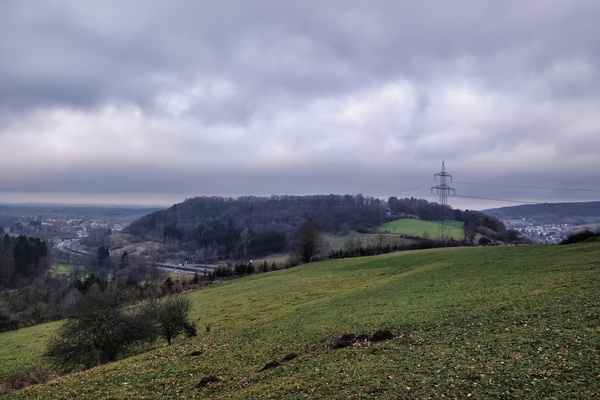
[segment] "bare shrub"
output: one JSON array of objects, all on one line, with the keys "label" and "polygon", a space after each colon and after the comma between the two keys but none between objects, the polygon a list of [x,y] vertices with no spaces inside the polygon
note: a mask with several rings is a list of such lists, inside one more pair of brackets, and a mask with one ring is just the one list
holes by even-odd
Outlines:
[{"label": "bare shrub", "polygon": [[144,306],[144,313],[153,324],[155,333],[166,340],[170,346],[173,339],[184,332],[188,337],[196,336],[197,332],[196,325],[190,322],[188,319],[189,312],[191,308],[191,303],[186,297],[178,296],[170,296],[165,298],[151,301]]},{"label": "bare shrub", "polygon": [[127,354],[142,342],[150,342],[154,340],[154,332],[150,321],[135,310],[125,310],[126,298],[114,287],[109,287],[103,291],[97,286],[93,285],[84,297],[72,306],[70,318],[59,328],[57,335],[50,340],[44,354],[56,368],[67,371],[90,368],[97,365],[117,360]]}]

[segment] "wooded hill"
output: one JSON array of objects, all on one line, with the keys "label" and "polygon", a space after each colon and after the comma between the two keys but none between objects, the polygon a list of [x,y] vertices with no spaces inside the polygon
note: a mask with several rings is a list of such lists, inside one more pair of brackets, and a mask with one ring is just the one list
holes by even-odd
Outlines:
[{"label": "wooded hill", "polygon": [[355,230],[365,232],[387,220],[386,203],[378,199],[361,196],[316,195],[314,196],[285,196],[228,198],[216,197],[196,197],[174,205],[168,209],[152,213],[132,223],[127,230],[131,234],[153,240],[157,239],[167,243],[175,242],[184,250],[201,252],[200,258],[224,259],[239,259],[251,256],[255,257],[285,251],[293,234],[306,219],[313,219],[325,233]]},{"label": "wooded hill", "polygon": [[[398,199],[393,197],[386,201],[361,195],[333,195],[250,197],[235,198],[211,197],[199,197],[188,199],[167,209],[152,213],[132,223],[127,230],[136,238],[176,245],[178,249],[194,253],[196,259],[215,261],[224,259],[239,260],[287,251],[294,234],[302,223],[309,219],[315,221],[324,233],[343,234],[353,231],[365,233],[373,231],[387,221],[400,218],[416,218],[426,220],[435,220],[439,214],[439,204],[420,199]],[[460,221],[471,221],[473,227],[479,227],[496,240],[507,231],[500,221],[480,213],[451,210],[453,218]]]}]

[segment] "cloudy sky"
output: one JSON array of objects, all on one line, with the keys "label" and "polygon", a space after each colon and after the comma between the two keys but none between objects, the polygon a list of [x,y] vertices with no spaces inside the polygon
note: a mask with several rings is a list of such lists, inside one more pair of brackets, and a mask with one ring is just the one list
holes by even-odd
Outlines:
[{"label": "cloudy sky", "polygon": [[415,196],[437,201],[430,191],[443,160],[457,194],[448,201],[455,208],[480,209],[533,202],[600,201],[600,1],[515,1],[358,1],[340,0],[170,1],[148,0],[114,1],[6,0],[0,14],[0,203],[102,203],[168,205],[199,195],[234,196],[284,194],[359,194],[384,198]]}]

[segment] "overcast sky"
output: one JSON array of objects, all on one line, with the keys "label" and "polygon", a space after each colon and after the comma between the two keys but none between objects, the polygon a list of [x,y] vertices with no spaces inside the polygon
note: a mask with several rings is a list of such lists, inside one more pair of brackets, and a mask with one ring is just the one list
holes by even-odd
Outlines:
[{"label": "overcast sky", "polygon": [[3,0],[0,22],[0,203],[102,203],[170,205],[195,196],[227,196],[289,194],[359,194],[378,197],[419,197],[437,201],[430,191],[443,160],[457,195],[448,199],[453,208],[480,209],[533,202],[600,201],[600,1],[513,1],[307,1],[255,0],[225,1],[115,1]]}]

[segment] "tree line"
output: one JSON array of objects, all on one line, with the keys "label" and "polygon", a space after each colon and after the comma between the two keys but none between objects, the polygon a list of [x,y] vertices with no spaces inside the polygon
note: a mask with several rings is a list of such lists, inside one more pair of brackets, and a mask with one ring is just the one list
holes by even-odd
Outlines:
[{"label": "tree line", "polygon": [[48,248],[46,242],[34,237],[27,237],[23,235],[15,236],[11,236],[6,233],[0,243],[0,290],[5,289],[11,289],[25,286],[29,284],[34,280],[47,272],[50,266]]},{"label": "tree line", "polygon": [[197,276],[184,276],[174,279],[154,266],[137,266],[131,265],[130,268],[135,271],[146,270],[138,282],[131,273],[121,274],[123,270],[113,269],[109,276],[106,272],[102,274],[98,274],[90,270],[85,271],[77,269],[71,273],[53,276],[49,273],[35,280],[30,284],[19,289],[7,290],[0,292],[0,332],[14,330],[38,324],[62,319],[68,317],[71,306],[94,287],[104,290],[109,287],[119,291],[121,296],[127,300],[128,304],[165,297],[198,287],[207,284]]}]

